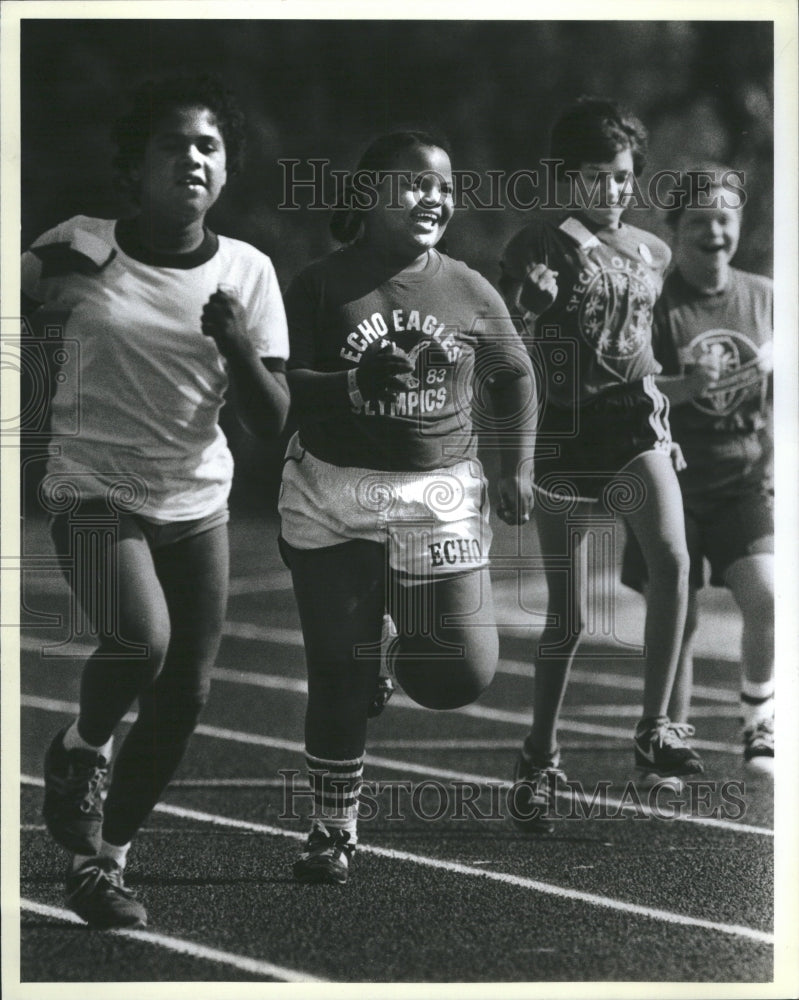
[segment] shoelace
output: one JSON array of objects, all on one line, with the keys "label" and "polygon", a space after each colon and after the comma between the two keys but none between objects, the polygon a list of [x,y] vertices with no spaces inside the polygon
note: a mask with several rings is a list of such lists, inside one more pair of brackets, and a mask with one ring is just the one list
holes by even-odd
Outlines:
[{"label": "shoelace", "polygon": [[565,772],[553,761],[547,764],[540,766],[532,761],[524,761],[535,773],[532,777],[521,779],[537,783],[541,782],[550,783],[553,787],[559,782],[566,782],[567,778]]},{"label": "shoelace", "polygon": [[82,811],[87,812],[93,807],[96,799],[100,793],[107,774],[107,768],[96,765],[76,766],[72,764],[69,772],[64,782],[65,786],[75,799],[79,801]]},{"label": "shoelace", "polygon": [[350,832],[345,830],[337,830],[329,834],[317,827],[310,834],[308,844],[308,850],[320,850],[330,853],[331,857],[338,858],[343,853],[350,855],[354,850],[354,845],[350,844]]},{"label": "shoelace", "polygon": [[685,723],[679,723],[669,722],[661,725],[654,731],[652,742],[656,739],[660,747],[681,748],[686,747],[686,738],[694,735],[696,729],[692,725]]},{"label": "shoelace", "polygon": [[76,895],[92,893],[104,882],[108,883],[118,893],[126,898],[131,899],[135,897],[135,892],[124,884],[121,869],[115,866],[109,871],[100,863],[85,865],[74,874],[80,878],[80,883],[67,897],[72,900]]},{"label": "shoelace", "polygon": [[748,742],[751,747],[773,747],[774,733],[774,723],[772,718],[761,719],[754,727],[746,732]]},{"label": "shoelace", "polygon": [[554,783],[561,780],[566,781],[566,774],[561,768],[553,764],[548,766],[540,767],[533,765],[534,769],[537,773],[534,780],[539,781],[542,779]]}]

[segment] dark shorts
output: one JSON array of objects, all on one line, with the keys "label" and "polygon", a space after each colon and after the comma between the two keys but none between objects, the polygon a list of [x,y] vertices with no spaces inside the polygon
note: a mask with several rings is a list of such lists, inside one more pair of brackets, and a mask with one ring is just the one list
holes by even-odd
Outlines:
[{"label": "dark shorts", "polygon": [[593,502],[600,500],[610,483],[639,455],[654,450],[668,454],[671,442],[668,420],[668,400],[657,387],[652,375],[644,379],[606,391],[573,412],[552,406],[546,408],[536,437],[535,479],[537,491],[556,497],[568,496]]},{"label": "dark shorts", "polygon": [[[727,569],[738,559],[757,554],[774,554],[774,507],[773,494],[767,490],[751,490],[737,496],[721,500],[713,506],[704,504],[701,509],[685,506],[686,537],[690,560],[690,584],[700,590],[705,584],[704,558],[710,563],[710,585],[725,586]],[[646,566],[638,543],[628,530],[622,565],[622,583],[641,592],[647,579]]]}]

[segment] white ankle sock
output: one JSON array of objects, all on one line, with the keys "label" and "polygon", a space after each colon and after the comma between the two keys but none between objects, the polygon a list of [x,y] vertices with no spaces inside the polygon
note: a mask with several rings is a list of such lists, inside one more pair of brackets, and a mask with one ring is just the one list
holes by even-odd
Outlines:
[{"label": "white ankle sock", "polygon": [[767,697],[763,701],[756,704],[751,704],[742,700],[740,703],[741,714],[743,719],[744,729],[755,725],[764,719],[773,718],[774,714],[775,703],[773,697]]},{"label": "white ankle sock", "polygon": [[774,694],[775,685],[773,679],[765,682],[752,682],[745,678],[741,681],[741,694],[748,698],[760,700],[770,699]]},{"label": "white ankle sock", "polygon": [[93,751],[100,754],[109,761],[113,745],[113,736],[103,746],[93,746],[85,741],[80,735],[78,731],[77,721],[76,719],[66,731],[63,738],[63,744],[66,750],[79,749],[84,749]]},{"label": "white ankle sock", "polygon": [[131,844],[119,845],[113,845],[103,840],[98,855],[89,856],[77,854],[73,855],[71,865],[72,871],[75,871],[88,861],[94,860],[98,857],[108,857],[113,859],[123,871],[126,865],[127,855]]},{"label": "white ankle sock", "polygon": [[127,855],[131,845],[130,842],[124,845],[114,845],[102,840],[101,847],[99,853],[101,857],[110,857],[118,864],[120,868],[124,869],[126,865]]}]

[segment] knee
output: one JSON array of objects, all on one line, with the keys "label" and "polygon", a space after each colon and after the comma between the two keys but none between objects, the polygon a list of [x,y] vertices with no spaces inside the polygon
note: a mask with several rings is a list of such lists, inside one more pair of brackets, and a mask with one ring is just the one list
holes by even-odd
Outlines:
[{"label": "knee", "polygon": [[683,542],[661,546],[651,557],[647,569],[651,587],[667,587],[672,590],[682,589],[688,586],[690,567],[690,558],[687,548]]},{"label": "knee", "polygon": [[418,648],[406,653],[401,644],[394,665],[395,676],[405,693],[423,707],[441,710],[455,709],[474,702],[493,680],[498,658],[498,651],[495,631],[492,636],[482,636],[479,645],[467,640],[461,645],[461,655],[442,655],[441,648],[427,650],[427,655],[420,655]]},{"label": "knee", "polygon": [[136,627],[101,637],[96,654],[99,659],[106,656],[117,662],[123,660],[135,667],[141,675],[144,683],[151,683],[159,676],[165,662],[170,642],[170,630],[168,624],[138,623]]},{"label": "knee", "polygon": [[404,692],[417,703],[424,707],[439,710],[449,710],[473,703],[489,685],[494,675],[494,669],[469,670],[462,661],[443,661],[438,663],[398,663],[395,669],[396,677]]}]

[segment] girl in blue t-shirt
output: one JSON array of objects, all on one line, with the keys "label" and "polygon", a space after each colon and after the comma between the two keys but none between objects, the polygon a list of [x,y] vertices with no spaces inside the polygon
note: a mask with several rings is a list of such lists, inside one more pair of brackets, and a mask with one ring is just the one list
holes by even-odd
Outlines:
[{"label": "girl in blue t-shirt", "polygon": [[344,246],[297,276],[286,295],[292,358],[288,374],[299,431],[288,446],[280,498],[282,552],[292,574],[306,648],[308,697],[305,731],[307,764],[314,802],[311,833],[293,874],[303,882],[345,882],[357,834],[357,811],[367,727],[382,658],[410,696],[423,705],[443,710],[472,702],[491,681],[497,663],[498,642],[487,567],[490,533],[485,480],[476,453],[476,430],[486,420],[485,399],[491,400],[494,424],[503,430],[502,471],[497,487],[500,516],[512,524],[529,519],[534,408],[532,365],[500,297],[480,275],[436,250],[453,213],[451,164],[446,149],[428,134],[401,131],[378,139],[365,153],[332,220],[331,232]]}]

